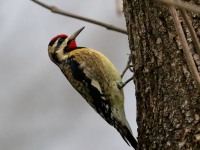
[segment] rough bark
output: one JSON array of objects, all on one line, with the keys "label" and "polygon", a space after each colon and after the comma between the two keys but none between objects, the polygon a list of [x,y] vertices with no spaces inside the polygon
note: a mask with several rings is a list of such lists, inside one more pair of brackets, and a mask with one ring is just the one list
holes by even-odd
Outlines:
[{"label": "rough bark", "polygon": [[[124,12],[126,20],[130,47],[133,56],[132,60],[134,67],[134,81],[136,90],[137,108],[138,137],[139,149],[160,149],[164,150],[175,149],[177,150],[200,149],[200,95],[198,92],[192,76],[187,65],[174,25],[173,21],[167,7],[153,0],[123,0]],[[194,47],[193,47],[189,33],[183,22],[182,23],[188,40],[197,66],[199,70],[200,62]],[[199,15],[190,13],[191,18],[196,31],[200,35],[200,19]],[[193,0],[192,2],[196,4],[200,3],[199,0]]]}]

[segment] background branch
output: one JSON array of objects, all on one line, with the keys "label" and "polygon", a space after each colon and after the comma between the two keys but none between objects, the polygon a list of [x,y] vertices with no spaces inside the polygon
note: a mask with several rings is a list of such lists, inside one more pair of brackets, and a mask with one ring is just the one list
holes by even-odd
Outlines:
[{"label": "background branch", "polygon": [[120,33],[127,34],[127,31],[124,29],[108,24],[92,19],[77,15],[70,13],[60,9],[55,6],[51,6],[47,4],[37,0],[30,0],[32,1],[49,10],[53,12],[54,13],[55,13],[69,17],[70,17],[84,21],[89,22],[93,24],[94,24],[107,28],[108,30],[112,30]]}]

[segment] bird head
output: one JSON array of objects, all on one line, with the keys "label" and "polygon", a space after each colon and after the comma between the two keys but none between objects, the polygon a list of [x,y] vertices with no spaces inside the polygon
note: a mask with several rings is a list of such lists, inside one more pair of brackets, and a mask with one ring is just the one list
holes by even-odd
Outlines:
[{"label": "bird head", "polygon": [[60,34],[51,39],[51,40],[48,46],[48,53],[50,58],[53,62],[57,64],[62,61],[64,55],[74,49],[77,48],[76,42],[75,40],[76,38],[79,34],[85,27],[82,27],[82,28],[78,30],[70,36],[68,36],[64,34]]}]

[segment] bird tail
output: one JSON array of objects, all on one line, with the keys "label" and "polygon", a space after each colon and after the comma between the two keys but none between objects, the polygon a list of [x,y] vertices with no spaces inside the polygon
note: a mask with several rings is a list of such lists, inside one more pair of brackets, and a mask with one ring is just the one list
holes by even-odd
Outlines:
[{"label": "bird tail", "polygon": [[132,134],[131,130],[126,126],[123,126],[119,132],[126,143],[130,146],[130,145],[136,150],[138,150],[137,145],[138,147],[138,144],[136,140]]}]

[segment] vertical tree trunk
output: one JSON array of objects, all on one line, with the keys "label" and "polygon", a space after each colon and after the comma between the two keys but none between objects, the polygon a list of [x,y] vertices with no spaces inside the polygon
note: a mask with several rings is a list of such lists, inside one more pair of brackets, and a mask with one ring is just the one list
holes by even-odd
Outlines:
[{"label": "vertical tree trunk", "polygon": [[[124,10],[127,26],[130,48],[133,55],[132,60],[134,68],[134,81],[136,90],[137,108],[138,137],[139,149],[145,150],[146,149],[168,149],[180,150],[196,149],[200,150],[200,96],[186,62],[172,18],[167,7],[153,0],[123,0]],[[196,66],[200,65],[199,59],[191,42],[187,27],[186,29],[182,21],[187,38],[190,43],[192,53],[195,59]],[[192,14],[193,25],[196,31],[200,32],[200,23],[198,15]],[[192,2],[197,4],[197,0]]]}]

